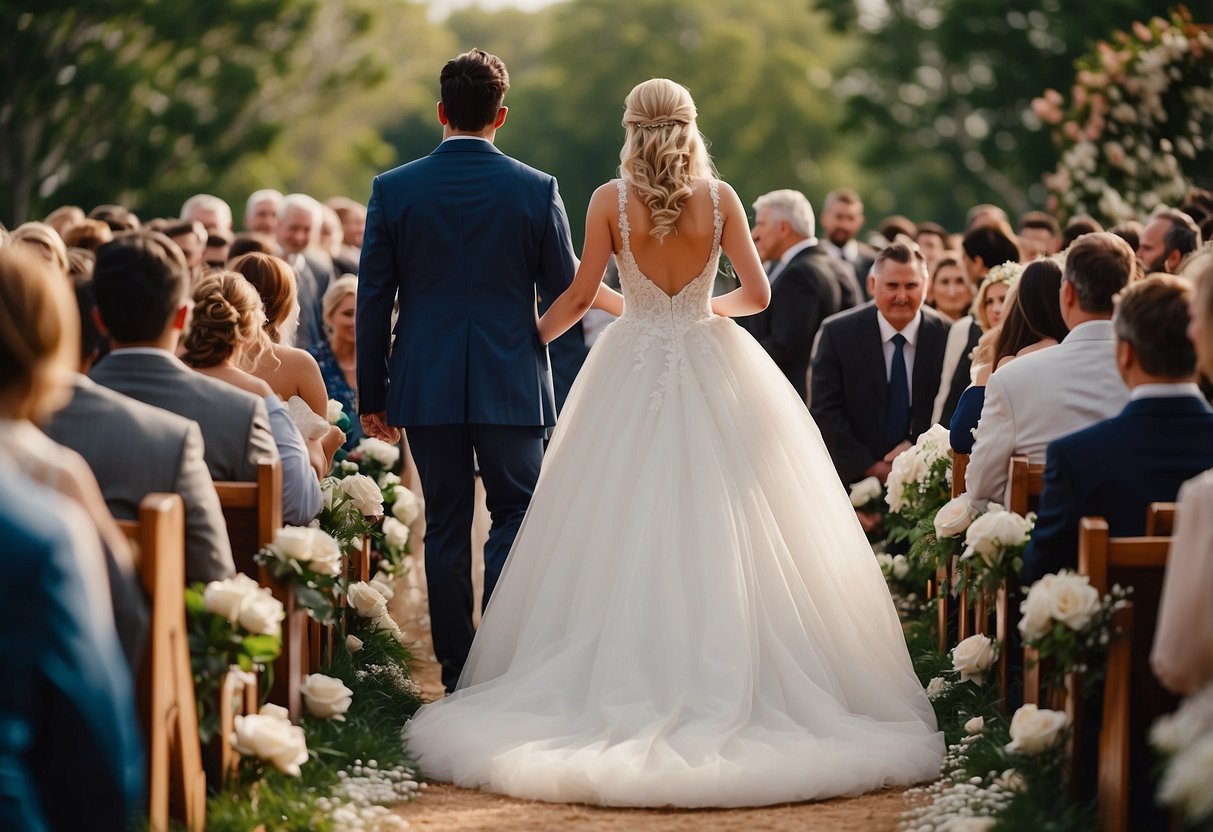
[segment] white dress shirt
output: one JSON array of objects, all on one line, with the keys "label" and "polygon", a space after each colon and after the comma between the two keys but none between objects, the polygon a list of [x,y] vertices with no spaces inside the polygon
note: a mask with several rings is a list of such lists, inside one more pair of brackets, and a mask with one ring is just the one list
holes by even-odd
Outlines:
[{"label": "white dress shirt", "polygon": [[829,253],[846,261],[854,266],[857,265],[859,257],[859,249],[857,240],[853,237],[840,247],[829,240],[824,241],[823,245]]},{"label": "white dress shirt", "polygon": [[1139,385],[1131,390],[1130,399],[1134,401],[1149,398],[1175,398],[1192,396],[1203,400],[1203,396],[1198,385],[1194,383],[1152,383]]},{"label": "white dress shirt", "polygon": [[[909,401],[913,401],[913,372],[917,338],[922,317],[921,308],[910,322],[899,333],[906,339],[906,343],[903,347],[903,359],[905,363]],[[892,340],[899,331],[878,311],[877,316],[885,362],[886,376],[886,381],[890,380],[896,347]]]}]

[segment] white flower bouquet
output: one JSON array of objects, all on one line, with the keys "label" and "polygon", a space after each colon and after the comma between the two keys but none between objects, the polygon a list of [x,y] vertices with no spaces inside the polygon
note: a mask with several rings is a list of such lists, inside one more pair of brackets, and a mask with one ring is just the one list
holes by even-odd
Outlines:
[{"label": "white flower bouquet", "polygon": [[999,504],[990,503],[986,512],[973,518],[964,531],[965,548],[959,559],[970,568],[965,582],[972,588],[987,595],[995,591],[1002,580],[1022,568],[1022,555],[1029,541],[1037,517],[1031,512],[1025,517],[1006,510]]},{"label": "white flower bouquet", "polygon": [[267,567],[275,578],[291,587],[297,604],[308,611],[310,616],[320,622],[330,624],[335,621],[345,580],[346,563],[345,548],[335,538],[318,527],[302,527],[286,526],[278,530],[272,543],[261,550],[256,557],[258,563]]},{"label": "white flower bouquet", "polygon": [[1164,758],[1164,772],[1159,785],[1158,798],[1161,803],[1175,809],[1189,825],[1206,824],[1213,819],[1213,790],[1209,786],[1213,779],[1213,684],[1186,698],[1176,712],[1159,718],[1151,728],[1150,743]]}]

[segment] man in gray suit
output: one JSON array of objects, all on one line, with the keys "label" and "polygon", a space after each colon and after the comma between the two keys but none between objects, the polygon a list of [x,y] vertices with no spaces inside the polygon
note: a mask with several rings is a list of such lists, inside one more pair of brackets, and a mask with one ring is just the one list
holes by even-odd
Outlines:
[{"label": "man in gray suit", "polygon": [[[139,231],[121,237],[99,248],[93,277],[99,323],[110,336],[114,349],[89,374],[96,383],[138,400],[196,421],[205,444],[204,458],[212,479],[223,481],[256,481],[258,461],[278,458],[264,400],[191,370],[173,354],[190,310],[187,298],[188,274],[183,255],[170,240],[155,232]],[[129,465],[148,450],[134,445],[126,449]]]},{"label": "man in gray suit", "polygon": [[[185,512],[185,575],[188,583],[221,580],[235,573],[224,517],[204,458],[201,431],[192,421],[101,387],[84,375],[75,376],[71,401],[54,415],[43,429],[52,439],[78,452],[87,462],[96,477],[111,513],[120,520],[136,520],[140,501],[152,492],[177,493],[183,497]],[[92,285],[78,285],[76,294],[82,323],[93,320]],[[82,326],[81,371],[87,373],[98,346],[88,338],[89,326]]]}]

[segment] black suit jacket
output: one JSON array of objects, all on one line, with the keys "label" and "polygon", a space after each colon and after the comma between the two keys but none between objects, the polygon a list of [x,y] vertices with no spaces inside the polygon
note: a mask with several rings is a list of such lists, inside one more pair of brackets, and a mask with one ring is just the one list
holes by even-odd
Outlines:
[{"label": "black suit jacket", "polygon": [[[869,304],[837,314],[823,323],[812,363],[813,372],[811,410],[842,481],[847,485],[861,479],[868,468],[892,449],[885,442],[888,383],[882,342],[874,304]],[[937,393],[949,326],[948,320],[924,305],[916,343],[912,379],[911,422],[911,442],[931,426],[934,401]]]},{"label": "black suit jacket", "polygon": [[775,277],[769,306],[760,313],[736,319],[764,348],[788,379],[803,400],[807,397],[807,376],[815,337],[823,321],[840,310],[840,288],[833,274],[830,256],[815,246],[799,251]]}]

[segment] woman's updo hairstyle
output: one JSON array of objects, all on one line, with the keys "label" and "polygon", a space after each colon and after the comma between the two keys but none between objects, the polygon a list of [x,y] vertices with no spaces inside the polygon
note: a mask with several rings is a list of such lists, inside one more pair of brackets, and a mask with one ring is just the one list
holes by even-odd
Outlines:
[{"label": "woman's updo hairstyle", "polygon": [[263,332],[264,314],[260,297],[252,285],[239,273],[230,271],[218,271],[209,274],[200,280],[193,293],[194,304],[189,332],[185,340],[183,360],[192,367],[199,368],[214,367],[227,359],[241,347],[240,369],[248,369],[254,366],[265,345],[265,336]]},{"label": "woman's updo hairstyle", "polygon": [[290,318],[296,303],[296,278],[293,270],[285,260],[272,255],[250,252],[229,262],[228,269],[244,276],[260,295],[265,313],[265,331],[271,341],[276,344],[283,343],[283,334],[279,329]]},{"label": "woman's updo hairstyle", "polygon": [[650,234],[661,241],[673,230],[685,203],[692,193],[692,181],[716,175],[707,153],[705,142],[697,127],[697,112],[691,95],[685,87],[667,79],[657,78],[639,84],[626,96],[623,123],[627,131],[621,154],[620,174],[632,187],[640,199],[650,210],[653,225]]}]

